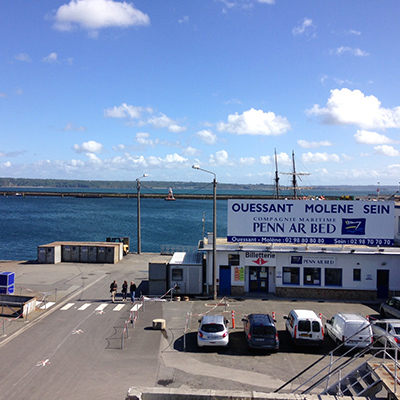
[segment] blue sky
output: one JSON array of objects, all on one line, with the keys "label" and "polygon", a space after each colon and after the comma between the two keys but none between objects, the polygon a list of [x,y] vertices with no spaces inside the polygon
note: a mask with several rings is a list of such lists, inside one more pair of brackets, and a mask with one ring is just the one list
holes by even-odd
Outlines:
[{"label": "blue sky", "polygon": [[[400,3],[396,0],[379,1],[365,0],[340,1],[306,0],[177,0],[173,1],[57,0],[25,1],[5,0],[0,5],[0,136],[0,177],[85,179],[96,180],[134,180],[144,174],[151,180],[182,181],[209,181],[213,177],[190,167],[195,164],[216,174],[220,183],[273,183],[275,148],[280,172],[289,172],[294,150],[297,170],[311,174],[303,179],[308,185],[373,184],[398,185],[400,180],[400,23]],[[284,184],[288,177],[282,174],[280,182]]]}]

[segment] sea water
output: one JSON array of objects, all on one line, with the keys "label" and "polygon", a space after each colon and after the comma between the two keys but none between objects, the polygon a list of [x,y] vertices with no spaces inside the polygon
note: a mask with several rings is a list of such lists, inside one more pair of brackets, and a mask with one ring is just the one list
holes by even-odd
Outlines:
[{"label": "sea water", "polygon": [[[98,198],[1,196],[0,201],[0,260],[37,260],[37,246],[57,241],[106,241],[106,237],[129,237],[131,252],[137,252],[137,198]],[[168,248],[178,251],[186,246],[196,248],[203,235],[213,231],[213,201],[200,199],[178,199],[174,201],[167,201],[163,199],[141,198],[140,202],[141,226],[141,251],[158,253],[163,249]],[[227,200],[217,200],[217,235],[223,237],[227,235]]]}]

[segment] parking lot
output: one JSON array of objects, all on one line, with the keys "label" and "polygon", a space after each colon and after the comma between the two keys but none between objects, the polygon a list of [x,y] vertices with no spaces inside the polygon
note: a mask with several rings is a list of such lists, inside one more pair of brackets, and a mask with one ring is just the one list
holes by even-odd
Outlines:
[{"label": "parking lot", "polygon": [[[323,347],[298,347],[293,345],[286,330],[284,317],[293,309],[310,309],[321,315],[323,324],[337,312],[352,312],[367,316],[378,317],[377,305],[371,304],[317,301],[264,300],[260,299],[233,300],[228,298],[226,307],[224,301],[219,305],[212,301],[196,301],[167,303],[163,305],[163,312],[167,325],[165,346],[161,353],[165,367],[173,368],[164,380],[161,373],[159,381],[171,387],[187,386],[193,388],[211,387],[216,389],[273,391],[335,348],[334,343],[326,336]],[[274,313],[280,341],[279,351],[275,353],[248,349],[243,330],[242,318],[249,313]],[[206,313],[223,314],[230,322],[230,344],[228,348],[205,347],[197,348],[196,337],[200,316]],[[288,386],[283,391],[290,391],[315,373],[314,368]],[[318,366],[319,370],[329,363],[331,357],[325,357]],[[235,319],[235,328],[232,328],[232,311]],[[188,326],[184,335],[186,321]]]}]

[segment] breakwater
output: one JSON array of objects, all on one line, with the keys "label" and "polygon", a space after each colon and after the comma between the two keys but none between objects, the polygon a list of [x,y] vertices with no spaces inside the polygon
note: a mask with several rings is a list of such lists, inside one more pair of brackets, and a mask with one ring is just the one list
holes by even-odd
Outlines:
[{"label": "breakwater", "polygon": [[[31,197],[63,197],[86,198],[137,198],[137,193],[133,192],[128,193],[106,192],[98,192],[92,191],[88,192],[70,191],[72,192],[54,191],[35,191],[31,190],[27,191],[15,190],[0,190],[0,196]],[[222,194],[217,192],[217,200],[240,199],[263,199],[267,200],[274,199],[276,196],[269,194],[251,194],[247,192],[246,194]],[[176,200],[183,199],[191,199],[213,200],[213,194],[183,193],[178,194],[174,194]],[[336,200],[340,199],[347,200],[365,200],[377,196],[352,196],[326,195],[323,197],[327,200]],[[164,193],[145,193],[141,192],[139,197],[144,198],[164,199],[168,196]],[[282,194],[281,198],[291,198],[290,194]],[[386,195],[380,195],[380,200],[385,200],[389,197]]]}]

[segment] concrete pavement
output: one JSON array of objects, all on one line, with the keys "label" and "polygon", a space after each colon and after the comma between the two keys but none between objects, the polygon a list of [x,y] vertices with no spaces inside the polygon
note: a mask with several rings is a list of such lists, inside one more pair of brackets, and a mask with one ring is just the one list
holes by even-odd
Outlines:
[{"label": "concrete pavement", "polygon": [[[39,264],[33,261],[0,261],[0,272],[15,272],[15,295],[29,296],[36,297],[39,302],[44,301],[34,312],[29,314],[27,318],[13,318],[0,316],[0,347],[20,332],[29,328],[31,324],[40,319],[64,305],[70,297],[75,296],[89,287],[97,284],[101,281],[117,279],[119,284],[119,293],[123,278],[129,281],[134,280],[138,288],[136,295],[138,298],[141,291],[148,279],[148,263],[152,261],[169,261],[171,257],[154,253],[144,253],[140,254],[128,254],[123,260],[116,264],[63,263],[55,264]],[[109,298],[109,293],[104,293],[105,298]]]}]

